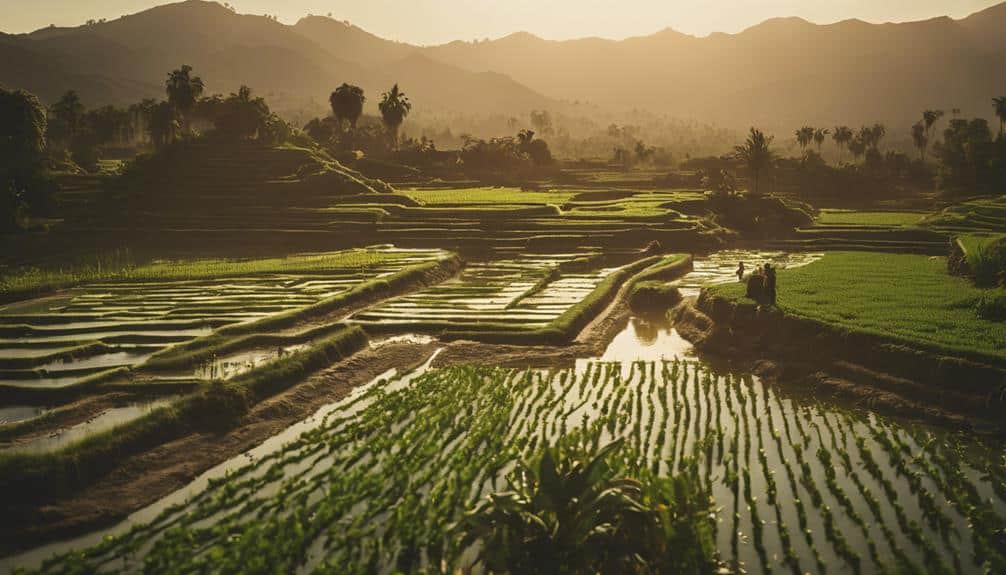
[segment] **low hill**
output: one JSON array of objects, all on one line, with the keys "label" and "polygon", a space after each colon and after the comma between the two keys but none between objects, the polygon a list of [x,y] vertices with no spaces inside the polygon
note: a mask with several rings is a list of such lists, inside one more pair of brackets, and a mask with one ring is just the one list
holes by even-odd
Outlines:
[{"label": "low hill", "polygon": [[382,40],[328,18],[307,19],[296,26],[288,26],[263,16],[237,14],[215,2],[191,0],[169,4],[107,22],[72,28],[48,28],[24,35],[0,36],[0,84],[27,89],[49,103],[68,89],[77,89],[86,105],[126,104],[148,97],[163,97],[163,82],[168,71],[188,63],[206,83],[209,94],[234,92],[242,83],[250,86],[278,109],[292,109],[310,102],[326,106],[329,93],[343,81],[358,84],[369,92],[368,110],[376,112],[377,94],[399,81],[426,111],[447,110],[469,112],[483,109],[488,98],[497,109],[523,113],[531,106],[547,106],[550,100],[498,74],[472,73],[416,54],[415,47]]}]

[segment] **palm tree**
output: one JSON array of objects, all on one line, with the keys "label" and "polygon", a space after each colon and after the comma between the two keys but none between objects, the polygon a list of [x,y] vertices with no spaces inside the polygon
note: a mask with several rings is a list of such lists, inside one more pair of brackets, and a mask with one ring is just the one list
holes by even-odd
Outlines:
[{"label": "palm tree", "polygon": [[820,128],[815,131],[813,138],[816,145],[818,149],[818,154],[820,155],[822,151],[822,147],[827,135],[831,132],[827,129],[820,129]]},{"label": "palm tree", "polygon": [[397,82],[390,91],[383,94],[379,107],[384,122],[388,130],[393,142],[393,147],[397,148],[398,142],[398,134],[400,127],[404,120],[411,110],[412,105],[404,93],[400,91]]},{"label": "palm tree", "polygon": [[925,155],[928,150],[928,143],[930,140],[930,133],[933,126],[944,114],[944,110],[927,110],[923,112],[923,121],[925,129],[925,138],[927,142],[926,149],[923,150],[923,160],[925,159]]},{"label": "palm tree", "polygon": [[1000,96],[1002,97],[993,98],[995,113],[1000,122],[1000,138],[1006,137],[1006,96]]},{"label": "palm tree", "polygon": [[848,148],[854,157],[854,161],[858,162],[859,158],[863,156],[869,146],[868,140],[871,136],[865,127],[848,142]]},{"label": "palm tree", "polygon": [[333,115],[337,120],[341,128],[343,120],[348,120],[352,129],[355,131],[356,124],[363,111],[363,106],[366,99],[363,91],[360,87],[343,82],[330,96],[329,101],[332,109]]},{"label": "palm tree", "polygon": [[174,70],[168,74],[168,78],[166,82],[166,90],[169,104],[177,111],[182,118],[184,131],[189,132],[190,113],[206,87],[201,78],[191,76],[192,67],[188,65],[183,65],[178,69]]},{"label": "palm tree", "polygon": [[925,152],[928,146],[928,137],[924,122],[918,122],[912,126],[912,137],[915,147],[920,151],[920,158],[923,162],[925,159]]},{"label": "palm tree", "polygon": [[871,136],[870,141],[874,150],[878,150],[881,140],[886,136],[886,127],[882,124],[876,123],[870,128]]},{"label": "palm tree", "polygon": [[753,184],[752,195],[759,196],[760,192],[759,186],[761,174],[770,167],[774,159],[775,155],[770,146],[774,138],[768,137],[761,131],[752,126],[748,137],[743,145],[735,147],[735,157],[744,162],[748,169],[749,175]]},{"label": "palm tree", "polygon": [[808,126],[804,126],[797,130],[795,133],[797,141],[800,146],[802,151],[805,151],[806,147],[813,141],[815,134],[815,128]]},{"label": "palm tree", "polygon": [[851,128],[844,126],[836,126],[832,134],[832,137],[835,142],[839,152],[839,160],[841,163],[842,153],[854,136]]}]

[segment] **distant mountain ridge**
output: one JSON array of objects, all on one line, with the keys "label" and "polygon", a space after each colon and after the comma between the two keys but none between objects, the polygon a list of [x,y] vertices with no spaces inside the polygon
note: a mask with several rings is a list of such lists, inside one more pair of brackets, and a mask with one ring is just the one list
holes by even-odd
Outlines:
[{"label": "distant mountain ridge", "polygon": [[523,32],[486,42],[456,42],[425,48],[383,39],[357,27],[325,17],[310,16],[289,27],[262,16],[238,15],[216,3],[191,0],[158,7],[105,23],[73,28],[46,28],[27,35],[0,35],[0,84],[29,89],[48,102],[70,87],[78,90],[89,104],[134,102],[142,97],[161,97],[164,74],[182,63],[192,64],[213,92],[231,92],[243,82],[272,100],[325,102],[330,91],[343,81],[359,84],[368,92],[368,109],[375,107],[378,93],[397,81],[423,110],[526,116],[532,108],[562,108],[562,102],[588,102],[613,110],[639,109],[739,128],[753,124],[784,129],[806,122],[823,126],[838,122],[854,125],[881,120],[895,127],[911,124],[924,108],[962,109],[965,114],[991,117],[991,97],[1006,94],[1006,33],[1006,2],[957,21],[947,17],[897,24],[872,24],[854,19],[822,26],[796,18],[774,18],[735,34],[716,33],[700,38],[670,30],[618,41],[593,38],[551,42]]}]

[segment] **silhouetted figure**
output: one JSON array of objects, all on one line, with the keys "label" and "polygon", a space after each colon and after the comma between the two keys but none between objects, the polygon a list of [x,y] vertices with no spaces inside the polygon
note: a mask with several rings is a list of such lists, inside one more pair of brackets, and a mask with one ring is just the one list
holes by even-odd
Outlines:
[{"label": "silhouetted figure", "polygon": [[738,278],[738,281],[743,281],[743,277],[745,270],[745,266],[743,261],[740,261],[738,267],[736,271],[736,274]]},{"label": "silhouetted figure", "polygon": [[776,298],[776,270],[768,262],[765,265],[763,293],[764,302],[775,306]]},{"label": "silhouetted figure", "polygon": [[761,267],[759,265],[752,274],[748,277],[746,289],[746,297],[754,300],[760,302],[763,296],[763,288],[764,274]]}]

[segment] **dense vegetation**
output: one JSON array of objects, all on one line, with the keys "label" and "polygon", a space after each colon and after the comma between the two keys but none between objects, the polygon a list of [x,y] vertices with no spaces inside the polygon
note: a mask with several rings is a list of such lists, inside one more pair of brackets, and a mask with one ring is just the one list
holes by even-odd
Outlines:
[{"label": "dense vegetation", "polygon": [[49,180],[45,163],[46,146],[45,135],[47,128],[46,117],[42,106],[34,96],[21,90],[9,91],[0,87],[0,233],[22,226],[26,213],[44,213],[51,210],[51,196],[54,186]]}]

